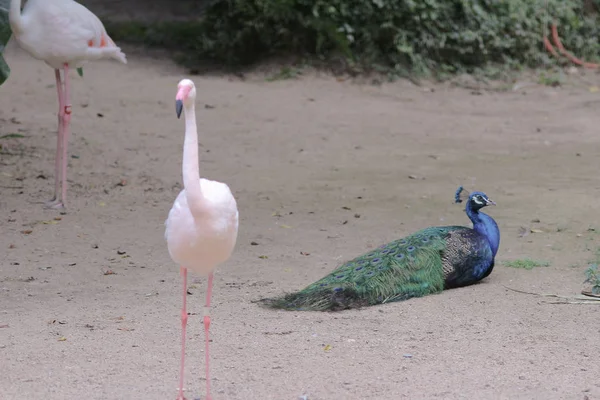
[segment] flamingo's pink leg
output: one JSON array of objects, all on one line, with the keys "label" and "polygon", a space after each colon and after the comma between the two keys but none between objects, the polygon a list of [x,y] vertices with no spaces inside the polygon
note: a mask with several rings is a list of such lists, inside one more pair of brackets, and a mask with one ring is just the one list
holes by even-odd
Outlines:
[{"label": "flamingo's pink leg", "polygon": [[[67,176],[67,167],[68,161],[67,157],[68,149],[68,142],[70,134],[71,108],[70,97],[69,66],[66,62],[64,65],[64,90],[62,94],[62,99],[59,93],[59,101],[62,105],[61,110],[59,110],[59,132],[57,153],[61,152],[60,159],[61,174],[60,172],[62,187],[60,194],[56,193],[56,198],[47,205],[50,207],[60,209],[66,208]],[[54,187],[58,187],[57,183]]]},{"label": "flamingo's pink leg", "polygon": [[212,291],[213,281],[213,272],[211,272],[208,277],[208,282],[206,298],[206,304],[204,310],[204,317],[205,341],[205,357],[206,379],[206,387],[207,391],[206,400],[211,400],[210,391],[210,372],[209,363],[210,359],[209,350],[209,330],[211,321],[210,314],[210,308]]},{"label": "flamingo's pink leg", "polygon": [[64,68],[64,114],[63,141],[62,152],[63,150],[62,159],[62,194],[61,198],[62,202],[62,207],[66,208],[67,204],[66,200],[67,184],[68,144],[70,135],[70,126],[72,106],[70,100],[70,94],[69,69],[69,65],[65,63]]},{"label": "flamingo's pink leg", "polygon": [[59,69],[55,69],[55,74],[59,105],[58,115],[58,125],[57,140],[55,160],[55,178],[54,197],[44,205],[50,208],[54,207],[60,203],[59,197],[60,187],[60,178],[62,149],[63,137],[63,127],[64,105],[64,98],[63,85]]},{"label": "flamingo's pink leg", "polygon": [[183,304],[181,314],[182,338],[181,362],[180,369],[180,373],[179,392],[177,400],[186,400],[183,393],[184,378],[185,352],[186,329],[188,317],[186,306],[187,300],[187,268],[181,266],[181,273],[183,280]]}]

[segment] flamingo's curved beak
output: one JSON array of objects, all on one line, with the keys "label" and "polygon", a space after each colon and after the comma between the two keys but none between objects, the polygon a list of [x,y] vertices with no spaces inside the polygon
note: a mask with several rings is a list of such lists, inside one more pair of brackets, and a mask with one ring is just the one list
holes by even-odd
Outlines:
[{"label": "flamingo's curved beak", "polygon": [[175,103],[176,114],[179,119],[180,117],[180,116],[182,112],[183,108],[183,104],[182,100],[177,99]]}]

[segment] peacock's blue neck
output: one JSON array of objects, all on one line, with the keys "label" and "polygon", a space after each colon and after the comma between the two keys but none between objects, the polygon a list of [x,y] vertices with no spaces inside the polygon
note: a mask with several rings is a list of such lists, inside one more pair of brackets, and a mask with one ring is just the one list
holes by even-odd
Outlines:
[{"label": "peacock's blue neck", "polygon": [[473,224],[473,229],[487,238],[494,256],[494,258],[499,248],[500,236],[499,229],[494,219],[487,214],[477,211],[471,209],[469,204],[466,209],[466,212]]}]

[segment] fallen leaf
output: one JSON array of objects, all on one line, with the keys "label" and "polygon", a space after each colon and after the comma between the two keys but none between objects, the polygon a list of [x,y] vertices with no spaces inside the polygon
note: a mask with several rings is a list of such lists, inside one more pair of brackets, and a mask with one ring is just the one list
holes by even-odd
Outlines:
[{"label": "fallen leaf", "polygon": [[289,229],[290,229],[293,227],[288,225],[283,224],[279,226],[282,228]]},{"label": "fallen leaf", "polygon": [[60,341],[65,341],[68,339],[65,337],[61,337],[57,340]]},{"label": "fallen leaf", "polygon": [[545,231],[538,229],[530,229],[531,233],[542,233]]},{"label": "fallen leaf", "polygon": [[28,235],[32,233],[32,230],[22,230],[21,233],[24,234]]},{"label": "fallen leaf", "polygon": [[257,258],[264,259],[268,259],[268,256],[264,255],[261,255]]},{"label": "fallen leaf", "polygon": [[324,351],[328,352],[329,351],[332,349],[332,346],[328,344],[324,347]]},{"label": "fallen leaf", "polygon": [[103,274],[106,275],[111,275],[116,274],[115,272],[109,269],[109,270],[104,271]]},{"label": "fallen leaf", "polygon": [[595,93],[599,91],[599,88],[596,86],[591,86],[589,89],[589,90],[591,93]]}]

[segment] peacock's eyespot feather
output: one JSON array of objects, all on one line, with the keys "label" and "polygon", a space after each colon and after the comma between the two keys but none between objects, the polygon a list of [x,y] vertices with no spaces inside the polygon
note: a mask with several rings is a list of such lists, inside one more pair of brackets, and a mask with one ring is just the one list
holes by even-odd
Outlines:
[{"label": "peacock's eyespot feather", "polygon": [[376,264],[380,262],[381,260],[381,258],[377,257],[379,258],[374,258],[372,261],[372,263]]},{"label": "peacock's eyespot feather", "polygon": [[355,271],[359,271],[363,269],[363,268],[364,267],[360,266],[356,268],[355,267]]},{"label": "peacock's eyespot feather", "polygon": [[344,275],[342,274],[338,275],[335,277],[338,279],[344,278]]},{"label": "peacock's eyespot feather", "polygon": [[396,259],[400,260],[404,259],[405,255],[401,253],[397,254],[395,256]]},{"label": "peacock's eyespot feather", "polygon": [[411,245],[412,246],[407,247],[407,251],[412,252],[416,249],[416,247]]},{"label": "peacock's eyespot feather", "polygon": [[334,290],[335,292],[339,292],[343,290],[343,288],[339,287],[338,287],[334,288]]}]

